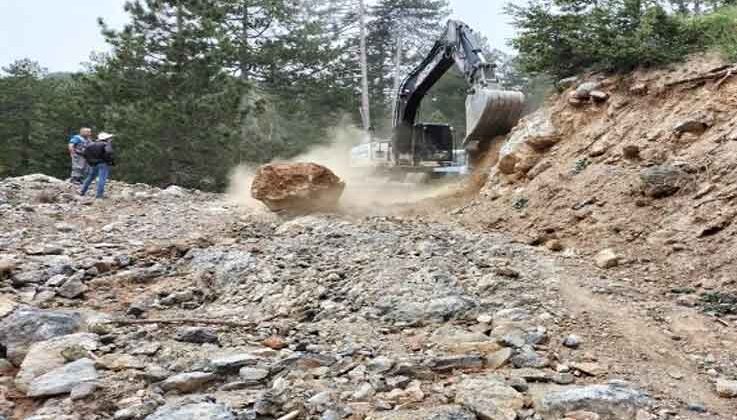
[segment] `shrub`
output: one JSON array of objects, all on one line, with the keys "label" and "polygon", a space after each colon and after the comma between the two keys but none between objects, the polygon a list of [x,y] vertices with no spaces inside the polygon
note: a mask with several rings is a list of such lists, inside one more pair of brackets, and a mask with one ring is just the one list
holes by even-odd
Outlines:
[{"label": "shrub", "polygon": [[627,0],[533,0],[526,6],[508,5],[507,12],[512,16],[520,34],[511,44],[519,50],[522,70],[529,73],[546,73],[561,79],[587,70],[628,71],[640,66],[649,67],[683,59],[693,48],[695,32],[687,20],[674,14],[670,14],[655,1]]},{"label": "shrub", "polygon": [[725,59],[733,61],[737,59],[737,7],[725,7],[704,15],[691,18],[686,21],[693,36],[702,48],[713,49],[724,55]]}]

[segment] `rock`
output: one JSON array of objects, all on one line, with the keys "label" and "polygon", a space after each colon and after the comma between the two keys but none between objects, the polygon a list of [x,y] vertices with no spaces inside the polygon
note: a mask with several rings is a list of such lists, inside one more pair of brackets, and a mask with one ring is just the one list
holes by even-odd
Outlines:
[{"label": "rock", "polygon": [[637,411],[649,402],[647,395],[618,381],[613,381],[609,384],[603,385],[593,385],[577,387],[572,387],[561,390],[550,391],[534,402],[536,410],[546,420],[557,420],[566,413],[579,410],[594,412],[600,415],[603,420],[631,420],[635,418]]},{"label": "rock", "polygon": [[59,255],[63,254],[64,249],[60,246],[49,244],[43,244],[41,245],[34,245],[29,247],[25,249],[26,254],[31,255]]},{"label": "rock", "polygon": [[578,335],[571,334],[566,337],[563,342],[563,346],[575,349],[579,347],[581,343],[581,339]]},{"label": "rock", "polygon": [[704,132],[709,128],[709,124],[708,124],[700,119],[689,119],[679,123],[673,128],[673,132],[679,135],[686,133],[694,133],[699,134]]},{"label": "rock", "polygon": [[372,372],[380,374],[390,371],[394,365],[394,360],[384,356],[378,356],[367,363],[367,369]]},{"label": "rock", "polygon": [[478,418],[473,413],[459,406],[453,405],[440,406],[429,408],[425,408],[414,410],[402,410],[372,414],[371,418],[377,420],[463,420],[475,420]]},{"label": "rock", "polygon": [[524,396],[511,387],[505,384],[503,380],[495,376],[466,378],[457,386],[455,399],[455,403],[460,405],[476,414],[480,419],[495,420],[515,420],[517,417],[517,410],[523,409],[524,403]]},{"label": "rock", "polygon": [[509,361],[512,356],[513,352],[511,348],[504,348],[499,350],[488,356],[486,360],[487,366],[491,369],[498,369],[505,365]]},{"label": "rock", "polygon": [[690,411],[701,413],[706,413],[707,411],[706,407],[701,403],[689,403],[686,408]]},{"label": "rock", "polygon": [[261,343],[265,346],[275,350],[279,350],[287,347],[288,343],[283,338],[276,336],[270,336]]},{"label": "rock", "polygon": [[183,197],[187,195],[187,190],[181,187],[174,185],[172,185],[161,191],[161,194],[170,196],[175,197]]},{"label": "rock", "polygon": [[345,187],[345,183],[326,167],[313,163],[278,163],[263,165],[258,169],[251,186],[251,193],[252,197],[263,202],[271,211],[288,210],[304,211],[325,210],[330,210],[336,207]]},{"label": "rock", "polygon": [[507,175],[515,173],[515,168],[519,160],[515,154],[511,153],[500,157],[497,166],[500,172]]},{"label": "rock", "polygon": [[564,250],[564,247],[562,243],[558,240],[550,240],[546,242],[545,247],[554,252],[559,252]]},{"label": "rock", "polygon": [[159,405],[156,402],[148,400],[135,403],[131,405],[116,411],[113,416],[113,420],[137,420],[142,419],[155,411]]},{"label": "rock", "polygon": [[445,372],[457,370],[481,369],[484,365],[484,357],[477,355],[461,355],[459,356],[453,356],[437,357],[431,360],[429,364],[432,370],[439,372]]},{"label": "rock", "polygon": [[248,367],[244,367],[239,370],[239,375],[242,380],[248,382],[257,382],[261,381],[265,379],[269,376],[269,371],[265,369],[254,368]]},{"label": "rock", "polygon": [[588,411],[584,411],[580,410],[582,411],[577,411],[566,413],[565,418],[573,420],[600,420],[600,416],[596,413]]},{"label": "rock", "polygon": [[70,363],[46,373],[34,379],[29,385],[27,395],[30,397],[37,397],[50,396],[68,393],[73,389],[83,383],[95,381],[98,379],[98,374],[94,366],[94,362],[90,359],[85,358]]},{"label": "rock", "polygon": [[249,353],[239,353],[230,355],[220,356],[210,359],[210,364],[216,371],[236,371],[245,366],[253,366],[260,362],[262,359]]},{"label": "rock", "polygon": [[373,387],[370,383],[365,382],[357,387],[355,391],[352,396],[352,399],[356,401],[367,401],[375,395],[375,391]]},{"label": "rock", "polygon": [[649,89],[648,88],[647,84],[643,83],[637,83],[630,87],[629,91],[631,94],[638,95],[645,95],[647,94]]},{"label": "rock", "polygon": [[205,372],[191,372],[189,373],[182,373],[168,378],[161,383],[161,388],[166,391],[177,391],[181,393],[189,393],[201,388],[208,383],[216,379],[216,377],[213,373]]},{"label": "rock", "polygon": [[156,354],[161,348],[161,344],[157,342],[151,342],[147,343],[144,343],[132,349],[130,353],[134,356],[139,355],[148,356],[152,356]]},{"label": "rock", "polygon": [[635,420],[655,420],[657,417],[654,415],[645,410],[641,409],[637,411],[635,418]]},{"label": "rock", "polygon": [[632,160],[638,159],[640,156],[640,150],[639,146],[635,145],[627,145],[622,148],[623,157],[627,159]]},{"label": "rock", "polygon": [[595,82],[586,82],[579,85],[573,93],[573,97],[580,100],[588,100],[591,96],[592,92],[599,88],[599,83]]},{"label": "rock", "polygon": [[602,375],[606,373],[606,368],[601,365],[597,363],[589,362],[576,362],[570,364],[571,369],[576,370],[584,374],[591,376],[598,376]]},{"label": "rock", "polygon": [[71,299],[81,296],[85,292],[89,289],[81,280],[82,279],[72,277],[65,282],[57,291],[58,294],[64,297]]},{"label": "rock", "polygon": [[543,368],[549,366],[550,362],[548,358],[541,356],[529,345],[523,345],[511,359],[511,363],[517,368]]},{"label": "rock", "polygon": [[8,278],[13,272],[16,269],[17,265],[15,262],[8,259],[0,259],[0,280]]},{"label": "rock", "polygon": [[45,285],[49,287],[58,287],[62,285],[67,280],[67,276],[62,274],[58,274],[53,276],[46,281]]},{"label": "rock", "polygon": [[579,78],[575,76],[571,76],[563,79],[560,79],[556,84],[559,90],[565,90],[575,85],[579,82]]},{"label": "rock", "polygon": [[86,333],[77,333],[53,338],[49,340],[35,343],[31,345],[27,354],[23,361],[15,378],[15,384],[17,388],[23,392],[27,392],[30,385],[35,378],[53,370],[62,367],[67,361],[62,353],[66,349],[74,346],[78,346],[83,349],[84,353],[79,359],[87,357],[87,352],[98,349],[99,343],[99,338],[96,334]]},{"label": "rock", "polygon": [[609,93],[603,91],[597,90],[592,90],[589,95],[594,102],[601,103],[606,102],[610,97]]},{"label": "rock", "polygon": [[81,317],[78,313],[62,311],[49,311],[28,307],[20,307],[0,321],[0,345],[6,346],[8,359],[18,367],[32,343],[48,340],[54,337],[75,333],[81,326]]},{"label": "rock", "polygon": [[656,198],[663,198],[672,195],[681,189],[685,185],[686,179],[686,174],[680,169],[672,165],[664,164],[643,169],[640,173],[641,187],[644,194],[649,197]]},{"label": "rock", "polygon": [[727,398],[733,398],[737,397],[737,381],[733,380],[729,380],[721,378],[716,381],[716,389],[717,393],[720,397]]},{"label": "rock", "polygon": [[575,381],[575,377],[573,374],[564,372],[565,373],[556,373],[552,375],[551,380],[555,383],[561,385],[569,385],[574,383]]},{"label": "rock", "polygon": [[165,405],[159,408],[153,413],[144,418],[146,420],[236,420],[236,416],[226,405],[217,403],[203,398],[198,399],[187,399]]},{"label": "rock", "polygon": [[95,362],[95,366],[101,369],[116,371],[131,369],[143,370],[146,366],[142,361],[131,355],[125,354],[119,354],[111,353],[98,358]]},{"label": "rock", "polygon": [[77,227],[68,223],[61,222],[54,225],[55,229],[59,231],[60,232],[67,233],[72,232],[78,229]]},{"label": "rock", "polygon": [[218,343],[219,339],[217,333],[214,329],[206,327],[182,327],[176,330],[175,340],[185,342],[201,344],[208,343]]},{"label": "rock", "polygon": [[0,318],[3,318],[14,311],[18,304],[17,302],[6,295],[0,295]]},{"label": "rock", "polygon": [[170,376],[171,372],[164,368],[158,365],[154,364],[150,364],[146,366],[143,376],[148,382],[159,382],[164,380]]},{"label": "rock", "polygon": [[576,108],[581,107],[587,103],[588,99],[585,100],[577,98],[576,95],[575,91],[569,94],[568,99],[568,104]]},{"label": "rock", "polygon": [[595,258],[595,262],[596,266],[600,268],[605,269],[616,267],[619,263],[619,258],[613,249],[608,248],[601,251],[597,254]]},{"label": "rock", "polygon": [[73,388],[70,393],[70,398],[73,400],[78,400],[83,399],[93,394],[97,389],[97,382],[86,382],[78,385]]}]

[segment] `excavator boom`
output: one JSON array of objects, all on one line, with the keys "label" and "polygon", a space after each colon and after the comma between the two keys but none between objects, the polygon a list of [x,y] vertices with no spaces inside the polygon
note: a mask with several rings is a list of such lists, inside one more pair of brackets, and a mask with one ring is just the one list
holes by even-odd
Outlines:
[{"label": "excavator boom", "polygon": [[462,22],[450,20],[442,37],[436,41],[430,52],[420,64],[410,72],[401,85],[396,99],[397,103],[394,119],[394,133],[392,143],[396,164],[402,161],[417,162],[417,152],[433,146],[421,144],[428,137],[417,131],[427,131],[427,127],[415,122],[423,98],[436,82],[454,65],[461,71],[469,86],[469,94],[466,100],[466,136],[463,143],[466,150],[472,153],[478,150],[479,146],[497,136],[509,132],[518,122],[524,106],[524,95],[519,92],[502,90],[492,79],[494,65],[486,61],[481,50],[480,44],[472,30]]}]

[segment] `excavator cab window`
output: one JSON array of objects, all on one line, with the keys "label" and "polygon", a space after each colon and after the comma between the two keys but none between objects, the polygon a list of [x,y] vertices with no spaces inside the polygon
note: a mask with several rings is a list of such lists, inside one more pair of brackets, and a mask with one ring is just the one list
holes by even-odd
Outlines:
[{"label": "excavator cab window", "polygon": [[438,165],[446,165],[452,163],[454,158],[454,143],[453,128],[446,124],[423,124],[415,124],[413,131],[413,146],[415,160],[414,165],[425,163],[434,163]]}]

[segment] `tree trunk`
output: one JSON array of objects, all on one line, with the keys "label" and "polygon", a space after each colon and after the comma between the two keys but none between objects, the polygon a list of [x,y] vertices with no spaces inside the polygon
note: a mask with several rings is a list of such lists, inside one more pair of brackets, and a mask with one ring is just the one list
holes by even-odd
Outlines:
[{"label": "tree trunk", "polygon": [[394,66],[394,74],[393,87],[392,94],[397,96],[392,99],[392,117],[394,117],[397,111],[397,103],[396,98],[399,96],[399,92],[401,81],[400,77],[401,73],[400,67],[401,69],[402,48],[401,41],[402,43],[401,35],[397,34],[396,45],[395,59]]},{"label": "tree trunk", "polygon": [[360,53],[362,85],[362,111],[361,113],[364,130],[368,131],[371,127],[370,108],[369,102],[367,62],[366,41],[365,5],[364,4],[364,0],[359,0],[360,6],[359,12],[360,26]]},{"label": "tree trunk", "polygon": [[239,63],[240,77],[242,84],[242,91],[240,103],[240,145],[238,155],[239,164],[243,162],[243,150],[257,147],[255,144],[249,145],[249,123],[248,118],[251,111],[250,106],[249,72],[249,57],[250,51],[248,31],[249,23],[249,10],[247,2],[243,2],[241,14],[241,43],[239,57]]}]

